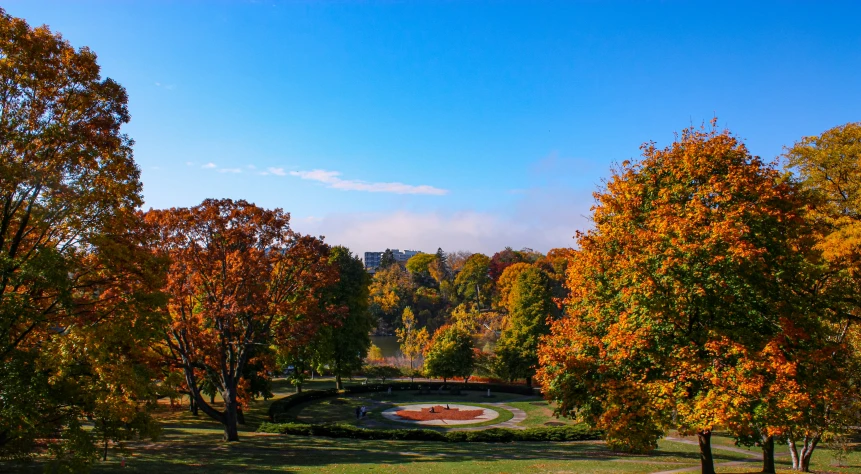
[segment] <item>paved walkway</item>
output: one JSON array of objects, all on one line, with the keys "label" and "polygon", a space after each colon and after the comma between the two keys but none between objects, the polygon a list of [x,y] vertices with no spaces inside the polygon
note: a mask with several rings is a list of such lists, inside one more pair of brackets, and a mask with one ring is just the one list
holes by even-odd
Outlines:
[{"label": "paved walkway", "polygon": [[527,415],[524,411],[510,406],[503,403],[486,403],[486,405],[492,406],[509,411],[514,415],[511,419],[505,422],[486,426],[475,427],[455,428],[451,429],[451,431],[475,431],[493,428],[525,429],[525,428],[517,425],[526,419]]},{"label": "paved walkway", "polygon": [[[494,428],[524,429],[526,428],[518,425],[527,418],[527,414],[523,410],[509,406],[501,402],[482,404],[499,408],[510,412],[514,415],[510,420],[496,424],[473,427],[467,427],[446,429],[446,431],[476,431]],[[398,428],[398,426],[394,426],[376,421],[369,418],[363,418],[358,425],[368,428]],[[369,404],[373,409],[384,405],[384,403],[368,400]],[[416,423],[417,427],[423,427],[417,423]],[[442,428],[439,425],[434,428]]]},{"label": "paved walkway", "polygon": [[465,405],[453,403],[445,403],[446,407],[454,410],[467,411],[481,411],[481,415],[475,418],[459,420],[455,419],[410,420],[403,419],[397,413],[401,411],[419,411],[433,407],[442,405],[442,403],[426,403],[422,404],[400,405],[381,412],[382,416],[389,420],[399,422],[410,422],[422,426],[432,426],[441,427],[472,424],[490,421],[499,417],[499,413],[495,410],[487,408],[470,405]]}]

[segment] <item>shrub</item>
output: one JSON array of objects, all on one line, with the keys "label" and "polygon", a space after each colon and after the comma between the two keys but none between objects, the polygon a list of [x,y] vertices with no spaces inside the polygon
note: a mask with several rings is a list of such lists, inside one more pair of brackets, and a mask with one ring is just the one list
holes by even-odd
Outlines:
[{"label": "shrub", "polygon": [[366,429],[346,424],[328,424],[314,425],[298,423],[264,423],[258,428],[259,432],[304,436],[324,436],[334,438],[342,438],[376,440],[438,441],[455,443],[470,442],[505,443],[519,441],[558,442],[600,439],[601,433],[582,425],[558,427],[544,427],[521,430],[502,428],[494,428],[478,431],[459,431],[443,432],[426,429]]},{"label": "shrub", "polygon": [[493,392],[511,393],[525,395],[534,395],[538,393],[533,388],[522,385],[490,384],[462,383],[447,383],[449,384],[422,382],[393,382],[385,383],[347,386],[345,390],[339,391],[335,389],[311,390],[289,395],[275,401],[270,405],[268,413],[270,422],[287,422],[286,412],[297,405],[311,401],[336,396],[340,394],[355,394],[387,391],[390,386],[394,390],[419,390],[420,385],[423,389],[431,389],[435,390],[441,387],[451,387],[456,386],[461,390],[472,390],[485,391],[489,389]]},{"label": "shrub", "polygon": [[376,366],[374,365],[368,365],[363,368],[364,374],[370,379],[377,379],[384,382],[387,378],[393,378],[401,376],[401,369],[397,367],[385,365]]}]

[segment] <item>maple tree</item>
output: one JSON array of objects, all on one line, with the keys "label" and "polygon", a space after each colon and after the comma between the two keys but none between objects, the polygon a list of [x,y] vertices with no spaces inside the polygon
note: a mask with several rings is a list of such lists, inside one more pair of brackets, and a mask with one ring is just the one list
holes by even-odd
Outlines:
[{"label": "maple tree", "polygon": [[505,249],[492,255],[489,265],[489,273],[494,282],[498,281],[499,278],[507,267],[516,263],[524,262],[524,258],[521,254],[510,247],[506,247]]},{"label": "maple tree", "polygon": [[861,122],[847,124],[830,129],[819,136],[805,137],[786,152],[789,168],[797,171],[802,185],[818,199],[815,211],[826,227],[818,246],[822,249],[826,259],[848,270],[855,276],[861,272],[861,210]]},{"label": "maple tree", "polygon": [[550,334],[539,352],[541,368],[538,378],[546,393],[558,403],[561,414],[583,417],[604,430],[610,446],[639,452],[653,449],[665,429],[672,427],[698,436],[703,473],[714,473],[710,444],[712,430],[732,417],[733,396],[719,382],[732,369],[746,363],[737,348],[756,353],[785,328],[782,320],[804,316],[793,313],[795,277],[803,273],[804,257],[798,250],[799,235],[805,233],[800,196],[772,165],[764,163],[727,131],[686,129],[674,143],[663,150],[648,142],[642,147],[643,157],[639,164],[623,163],[601,192],[597,192],[593,210],[594,230],[578,235],[579,250],[572,253],[568,268],[568,316],[554,322]]},{"label": "maple tree", "polygon": [[[204,413],[223,424],[227,441],[238,441],[237,425],[240,405],[249,399],[249,381],[242,376],[247,364],[253,363],[254,347],[258,345],[274,345],[278,347],[295,347],[304,345],[316,334],[319,327],[337,316],[326,307],[322,290],[334,285],[338,277],[337,269],[329,263],[329,248],[319,239],[294,233],[289,226],[289,215],[279,209],[267,210],[244,201],[208,199],[196,207],[148,211],[145,218],[160,234],[159,251],[171,259],[165,291],[170,296],[167,307],[170,323],[165,330],[166,339],[175,363],[183,370],[187,386],[195,402]],[[224,402],[224,410],[218,410],[202,398],[201,385],[206,378],[215,382]]]},{"label": "maple tree", "polygon": [[[815,286],[809,291],[827,306],[827,312],[819,312],[826,331],[804,331],[806,337],[819,339],[812,356],[795,358],[803,363],[794,382],[799,388],[787,416],[795,422],[784,428],[794,468],[806,471],[809,467],[810,458],[818,443],[823,437],[836,435],[857,423],[858,407],[852,401],[857,398],[859,346],[856,326],[861,316],[857,289],[861,275],[861,170],[861,123],[848,123],[828,130],[817,136],[805,137],[788,149],[785,155],[790,170],[796,172],[798,181],[812,201],[810,219],[816,230],[815,251],[822,257],[816,263]],[[802,442],[800,454],[796,442]]]},{"label": "maple tree", "polygon": [[[147,431],[147,402],[153,402],[152,368],[147,348],[156,335],[149,329],[160,324],[158,312],[161,263],[146,250],[152,237],[142,228],[134,209],[141,204],[139,172],[133,158],[130,139],[120,129],[129,119],[126,90],[112,79],[101,77],[95,54],[87,48],[76,49],[46,26],[34,28],[0,9],[0,216],[0,457],[20,457],[32,454],[37,439],[59,439],[47,447],[59,461],[80,469],[95,456],[95,441],[119,440],[129,433]],[[81,418],[91,417],[123,429],[83,430]]]}]

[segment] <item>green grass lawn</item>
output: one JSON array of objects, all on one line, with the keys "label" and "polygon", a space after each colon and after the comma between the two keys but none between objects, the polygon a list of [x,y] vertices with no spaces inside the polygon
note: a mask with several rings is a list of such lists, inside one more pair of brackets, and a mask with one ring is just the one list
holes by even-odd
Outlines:
[{"label": "green grass lawn", "polygon": [[[92,468],[95,473],[121,472],[138,473],[268,473],[272,472],[391,473],[564,473],[646,473],[698,466],[698,448],[694,445],[664,440],[659,441],[659,449],[648,455],[634,455],[611,452],[602,442],[592,441],[561,443],[459,443],[357,440],[258,434],[254,432],[259,422],[266,419],[266,410],[271,401],[260,400],[251,404],[245,416],[249,423],[240,429],[241,442],[228,444],[221,441],[222,427],[203,415],[195,417],[185,411],[162,410],[158,415],[164,429],[160,440],[130,442],[124,455],[112,446],[107,462],[96,462]],[[721,468],[721,463],[749,460],[751,455],[716,448],[733,445],[731,438],[719,434],[714,437],[714,454],[720,473],[752,473],[760,471],[758,462]],[[817,447],[812,468],[818,472],[861,473],[861,452],[850,452],[846,467],[832,466],[833,452]],[[539,426],[547,421],[549,407],[514,396],[507,400],[501,395],[492,402],[503,401],[527,412],[529,426]],[[28,465],[0,463],[0,472],[45,472],[44,462],[37,461]],[[398,402],[466,402],[471,395],[448,398],[399,395]],[[276,380],[275,393],[284,396],[294,390],[287,384]],[[331,386],[332,381],[323,379],[307,384],[306,388]],[[788,457],[778,457],[778,467],[788,468]],[[120,455],[125,457],[126,467],[120,468]],[[760,451],[753,447],[750,452],[759,457]],[[395,402],[378,396],[378,402]],[[339,409],[346,406],[335,403],[332,407]]]},{"label": "green grass lawn", "polygon": [[556,418],[553,414],[553,408],[546,400],[533,400],[529,401],[513,401],[506,404],[522,410],[527,414],[527,418],[518,425],[529,428],[547,426],[564,426],[578,424],[574,421],[566,418]]}]

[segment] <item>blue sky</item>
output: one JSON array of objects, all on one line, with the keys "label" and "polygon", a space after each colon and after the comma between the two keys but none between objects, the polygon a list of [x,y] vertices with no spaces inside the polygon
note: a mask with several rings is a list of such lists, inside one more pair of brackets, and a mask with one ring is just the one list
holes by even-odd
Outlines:
[{"label": "blue sky", "polygon": [[6,0],[5,9],[34,25],[47,24],[77,47],[88,46],[97,53],[103,73],[128,88],[132,121],[125,130],[136,142],[135,157],[142,170],[146,207],[191,206],[208,197],[240,198],[292,212],[294,228],[361,252],[389,247],[494,252],[506,246],[541,249],[573,245],[572,234],[587,227],[591,196],[615,162],[638,157],[640,144],[651,139],[666,146],[678,130],[713,118],[745,140],[753,153],[771,159],[801,137],[861,118],[861,2],[485,2],[79,1]]}]

